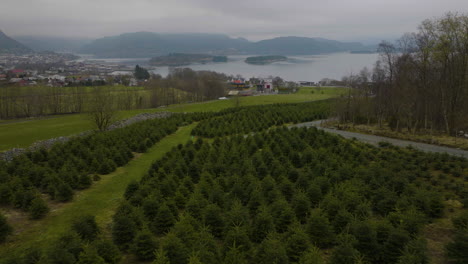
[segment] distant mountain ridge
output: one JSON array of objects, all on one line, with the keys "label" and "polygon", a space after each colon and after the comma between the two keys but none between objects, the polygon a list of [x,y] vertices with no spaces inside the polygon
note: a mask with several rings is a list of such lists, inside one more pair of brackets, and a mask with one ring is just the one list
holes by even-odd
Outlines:
[{"label": "distant mountain ridge", "polygon": [[22,54],[32,53],[33,51],[29,48],[12,38],[8,36],[0,30],[0,54],[3,53],[8,53],[21,55]]},{"label": "distant mountain ridge", "polygon": [[139,57],[153,57],[165,55],[172,53],[200,53],[218,55],[243,54],[280,55],[309,55],[350,51],[365,51],[371,49],[359,42],[343,42],[319,38],[295,37],[281,37],[254,42],[241,38],[232,38],[226,35],[220,34],[203,34],[199,33],[189,34],[161,34],[149,32],[137,32],[135,33],[127,33],[116,36],[106,37],[97,39],[81,48],[80,53],[92,54],[99,57],[120,57],[124,58]]},{"label": "distant mountain ridge", "polygon": [[19,42],[37,52],[47,51],[62,52],[76,52],[80,50],[84,45],[90,43],[93,39],[79,38],[56,37],[42,36],[15,36],[15,39]]},{"label": "distant mountain ridge", "polygon": [[134,33],[127,33],[116,36],[100,38],[85,46],[79,51],[82,53],[93,54],[99,57],[152,57],[164,55],[171,53],[196,53],[219,54],[227,54],[241,49],[249,43],[247,40],[239,38],[235,39],[225,35],[217,34],[160,34],[148,32],[138,32]]},{"label": "distant mountain ridge", "polygon": [[362,50],[367,49],[363,44],[356,42],[343,42],[321,38],[313,38],[289,36],[290,37],[279,37],[271,39],[259,41],[251,44],[248,49],[249,52],[257,54],[263,54],[302,55],[311,55],[327,53]]}]

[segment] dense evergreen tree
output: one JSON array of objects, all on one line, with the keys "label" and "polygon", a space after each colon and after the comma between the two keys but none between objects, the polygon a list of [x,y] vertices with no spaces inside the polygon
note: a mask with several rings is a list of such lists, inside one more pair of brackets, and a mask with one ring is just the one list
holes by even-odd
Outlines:
[{"label": "dense evergreen tree", "polygon": [[163,249],[166,253],[168,258],[171,264],[184,264],[188,263],[189,254],[189,250],[175,234],[170,232],[164,238],[161,243],[162,250]]},{"label": "dense evergreen tree", "polygon": [[47,262],[53,264],[74,264],[78,259],[80,255],[83,250],[83,246],[79,237],[76,233],[70,232],[63,235],[56,241],[51,245],[50,245],[46,254]]},{"label": "dense evergreen tree", "polygon": [[354,222],[351,228],[352,235],[356,238],[357,242],[355,248],[369,259],[374,259],[377,248],[377,242],[376,233],[370,223],[362,221],[358,222]]},{"label": "dense evergreen tree", "polygon": [[302,255],[299,261],[299,264],[321,264],[325,263],[319,249],[315,247],[312,247]]},{"label": "dense evergreen tree", "polygon": [[6,217],[2,214],[0,212],[0,243],[3,243],[9,235],[13,232],[13,228],[8,224]]},{"label": "dense evergreen tree", "polygon": [[231,246],[226,253],[223,264],[224,263],[229,264],[245,264],[249,263],[247,260],[246,253],[238,247],[234,246]]},{"label": "dense evergreen tree", "polygon": [[269,233],[273,232],[275,231],[275,227],[274,220],[267,207],[263,207],[258,210],[260,212],[256,216],[254,220],[254,224],[252,230],[252,241],[259,243],[265,239]]},{"label": "dense evergreen tree", "polygon": [[148,231],[141,231],[141,232],[137,234],[133,242],[132,250],[134,254],[138,257],[139,260],[145,261],[152,260],[154,257],[154,251],[156,250],[157,246],[156,242],[153,238],[152,234]]},{"label": "dense evergreen tree", "polygon": [[272,236],[265,239],[258,247],[256,251],[254,256],[254,260],[256,263],[265,264],[269,263],[270,264],[288,264],[289,261],[286,250],[283,243],[277,238]]},{"label": "dense evergreen tree", "polygon": [[158,211],[154,220],[153,221],[152,226],[151,226],[153,231],[157,234],[163,234],[169,231],[169,230],[174,224],[176,220],[175,219],[172,212],[165,202],[158,209]]},{"label": "dense evergreen tree", "polygon": [[97,224],[94,216],[90,215],[83,215],[74,220],[72,226],[72,230],[77,233],[80,237],[82,239],[86,241],[91,241],[95,240],[100,232],[100,230]]},{"label": "dense evergreen tree", "polygon": [[154,254],[155,256],[155,260],[151,263],[154,264],[169,264],[171,263],[167,255],[166,251],[165,251],[160,247],[157,251],[156,250]]},{"label": "dense evergreen tree", "polygon": [[387,241],[385,242],[383,250],[384,258],[385,263],[395,263],[401,254],[400,252],[403,250],[406,244],[410,239],[410,237],[408,233],[404,230],[399,228],[394,228],[394,229],[390,231]]},{"label": "dense evergreen tree", "polygon": [[215,237],[220,238],[223,236],[224,230],[224,225],[225,221],[223,218],[223,212],[221,208],[214,204],[209,204],[211,205],[206,206],[204,210],[203,211],[203,220],[204,224],[208,226]]},{"label": "dense evergreen tree", "polygon": [[248,232],[247,227],[243,226],[235,226],[233,227],[232,227],[228,230],[224,239],[226,245],[225,248],[236,246],[246,252],[250,250],[252,246],[252,244],[248,235]]},{"label": "dense evergreen tree", "polygon": [[357,260],[359,255],[359,253],[351,244],[347,243],[343,244],[341,244],[336,247],[333,252],[330,259],[330,264],[357,264]]},{"label": "dense evergreen tree", "polygon": [[41,197],[38,196],[34,199],[33,199],[30,205],[28,210],[29,212],[29,218],[32,219],[39,219],[43,217],[49,212],[49,208],[46,203]]},{"label": "dense evergreen tree", "polygon": [[122,256],[120,251],[116,245],[109,240],[96,240],[92,245],[96,250],[99,256],[103,258],[105,262],[111,264],[115,264],[119,262]]},{"label": "dense evergreen tree", "polygon": [[113,220],[112,235],[113,240],[115,244],[119,246],[120,248],[125,249],[132,243],[135,236],[137,232],[137,228],[136,224],[133,219],[129,216],[125,215],[115,215]]},{"label": "dense evergreen tree", "polygon": [[332,227],[328,219],[321,211],[316,209],[311,214],[308,220],[306,230],[310,237],[313,244],[321,248],[325,248],[326,247],[331,246],[335,239],[335,235]]},{"label": "dense evergreen tree", "polygon": [[91,246],[89,246],[85,248],[83,252],[80,253],[79,258],[77,264],[104,264],[106,263],[103,258],[99,255],[95,248]]},{"label": "dense evergreen tree", "polygon": [[61,202],[66,202],[72,200],[73,196],[73,191],[71,187],[66,183],[60,183],[56,188],[56,199]]},{"label": "dense evergreen tree", "polygon": [[221,253],[219,250],[219,245],[215,238],[209,231],[207,228],[202,227],[198,233],[193,244],[189,245],[192,249],[192,251],[197,252],[197,256],[202,263],[219,263],[221,259]]},{"label": "dense evergreen tree", "polygon": [[399,257],[398,264],[428,264],[429,262],[429,258],[427,254],[427,242],[425,239],[421,238],[417,238],[412,240],[406,245],[402,255]]},{"label": "dense evergreen tree", "polygon": [[308,235],[299,227],[297,227],[293,229],[286,242],[286,249],[290,262],[295,263],[297,263],[306,250],[310,248],[310,244]]},{"label": "dense evergreen tree", "polygon": [[138,65],[136,65],[135,68],[134,73],[134,77],[138,80],[142,80],[149,79],[150,77],[150,75],[147,69],[141,67]]},{"label": "dense evergreen tree", "polygon": [[468,233],[465,228],[465,230],[459,230],[455,235],[453,241],[448,243],[446,246],[446,252],[448,257],[453,263],[458,264],[467,263],[468,261],[468,250],[467,252],[468,244]]}]

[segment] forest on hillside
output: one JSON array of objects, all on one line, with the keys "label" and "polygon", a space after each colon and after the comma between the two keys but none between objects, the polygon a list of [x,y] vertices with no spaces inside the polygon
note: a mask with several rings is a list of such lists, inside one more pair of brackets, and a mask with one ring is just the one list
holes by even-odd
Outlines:
[{"label": "forest on hillside", "polygon": [[468,14],[448,13],[444,17],[423,21],[419,27],[417,32],[405,34],[396,44],[384,42],[379,45],[380,57],[372,70],[364,69],[358,74],[345,77],[343,81],[349,86],[355,88],[354,93],[350,92],[337,107],[338,118],[343,122],[352,122],[356,124],[370,124],[375,123],[381,126],[387,123],[392,130],[400,131],[405,130],[413,133],[421,131],[428,133],[439,131],[451,135],[456,135],[463,131],[468,131],[468,70]]}]

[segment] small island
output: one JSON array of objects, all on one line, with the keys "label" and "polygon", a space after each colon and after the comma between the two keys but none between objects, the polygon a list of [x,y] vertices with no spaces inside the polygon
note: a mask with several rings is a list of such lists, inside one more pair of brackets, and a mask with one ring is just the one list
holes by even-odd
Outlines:
[{"label": "small island", "polygon": [[180,66],[193,64],[198,63],[202,64],[206,63],[217,62],[227,62],[227,56],[216,56],[204,54],[199,54],[177,53],[170,53],[169,55],[156,57],[152,58],[149,62],[150,65],[157,66]]},{"label": "small island", "polygon": [[268,64],[281,61],[286,61],[288,58],[284,56],[274,55],[270,56],[259,56],[249,57],[245,59],[245,62],[249,64],[262,65]]}]

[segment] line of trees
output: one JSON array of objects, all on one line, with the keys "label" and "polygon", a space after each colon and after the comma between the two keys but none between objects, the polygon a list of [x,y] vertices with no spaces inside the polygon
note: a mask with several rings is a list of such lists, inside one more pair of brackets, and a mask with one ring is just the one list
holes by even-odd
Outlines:
[{"label": "line of trees", "polygon": [[[228,77],[223,74],[205,71],[198,72],[188,69],[174,69],[165,79],[158,75],[150,79],[141,87],[112,86],[78,87],[18,86],[0,86],[0,119],[7,119],[48,115],[89,112],[93,107],[93,100],[101,93],[107,93],[106,97],[113,102],[113,110],[124,110],[154,108],[164,105],[188,102],[195,102],[215,99],[225,95],[227,87],[226,81]],[[139,78],[147,77],[145,68],[138,67],[135,73]]]},{"label": "line of trees", "polygon": [[444,17],[425,21],[419,26],[418,32],[404,35],[396,44],[384,42],[379,45],[380,56],[372,72],[364,68],[359,74],[346,77],[342,80],[352,87],[356,88],[354,93],[350,93],[337,108],[338,115],[342,121],[359,123],[370,123],[375,122],[382,126],[386,121],[393,130],[406,129],[411,132],[435,130],[454,135],[460,130],[468,131],[468,61],[468,14],[447,13]]},{"label": "line of trees", "polygon": [[173,68],[167,77],[163,79],[160,75],[155,76],[144,85],[145,89],[150,91],[150,98],[149,107],[155,107],[184,102],[198,102],[216,99],[226,94],[228,76],[224,74],[208,71],[194,71],[189,68]]}]

